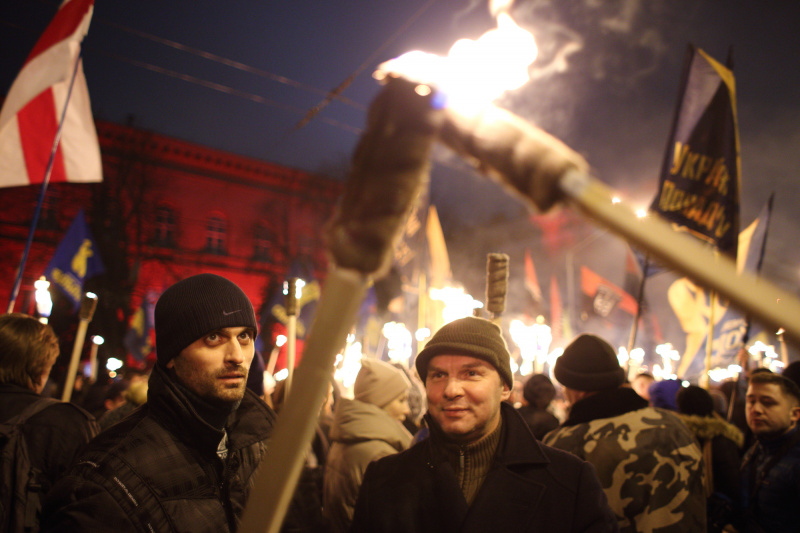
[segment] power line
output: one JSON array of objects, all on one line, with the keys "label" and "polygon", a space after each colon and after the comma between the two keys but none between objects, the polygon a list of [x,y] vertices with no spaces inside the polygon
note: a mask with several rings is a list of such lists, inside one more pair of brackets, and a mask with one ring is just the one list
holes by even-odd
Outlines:
[{"label": "power line", "polygon": [[[115,54],[91,47],[87,47],[88,51],[109,57],[115,60],[133,65],[141,68],[213,90],[248,100],[257,103],[281,109],[298,114],[304,114],[303,109],[278,102],[259,95],[243,91],[221,84],[138,60]],[[320,121],[327,124],[358,135],[363,130],[338,121],[324,117]]]},{"label": "power line", "polygon": [[301,121],[296,124],[294,128],[296,130],[303,128],[307,124],[334,99],[340,98],[341,94],[356,78],[365,69],[373,63],[376,59],[390,44],[410,27],[436,0],[430,0],[415,13],[379,47],[352,73],[338,86],[327,93],[324,99],[310,110],[308,112]]},{"label": "power line", "polygon": [[[240,70],[280,83],[302,90],[316,94],[327,95],[327,91],[291,79],[286,77],[233,60],[171,40],[163,38],[105,19],[97,19],[100,23],[118,30],[126,32],[148,40],[186,52],[196,56]],[[336,99],[345,104],[365,112],[367,106],[343,96],[337,94]]]}]

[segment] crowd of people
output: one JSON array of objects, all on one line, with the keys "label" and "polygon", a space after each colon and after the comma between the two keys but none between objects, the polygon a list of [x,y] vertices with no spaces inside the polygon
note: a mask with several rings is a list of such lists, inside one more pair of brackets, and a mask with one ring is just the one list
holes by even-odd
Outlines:
[{"label": "crowd of people", "polygon": [[[493,530],[567,532],[782,532],[795,530],[800,522],[800,394],[792,365],[781,375],[760,368],[749,373],[746,382],[710,390],[641,373],[629,383],[613,348],[602,338],[584,333],[571,341],[553,367],[554,380],[538,373],[526,379],[518,402],[512,396],[516,384],[501,327],[486,318],[467,317],[446,324],[432,336],[415,359],[413,369],[365,356],[349,398],[332,379],[328,398],[320,408],[316,432],[281,530],[319,532],[484,532]],[[282,404],[282,387],[264,390],[264,361],[254,349],[258,326],[251,301],[239,287],[223,277],[202,273],[175,283],[162,294],[155,307],[156,363],[147,377],[139,376],[93,392],[78,380],[72,403],[57,401],[47,387],[50,371],[58,355],[58,339],[50,326],[20,312],[0,316],[0,446],[3,456],[0,527],[3,531],[96,532],[237,531],[259,466],[269,448],[274,425]]]}]

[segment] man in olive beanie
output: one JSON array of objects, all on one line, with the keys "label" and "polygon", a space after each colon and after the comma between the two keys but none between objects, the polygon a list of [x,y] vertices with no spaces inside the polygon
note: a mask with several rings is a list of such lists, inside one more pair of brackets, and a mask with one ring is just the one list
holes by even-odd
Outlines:
[{"label": "man in olive beanie", "polygon": [[706,531],[706,508],[703,482],[702,453],[692,434],[676,415],[668,411],[652,407],[631,388],[625,385],[625,371],[620,366],[614,348],[607,342],[596,335],[582,334],[572,341],[557,360],[554,369],[554,376],[563,387],[570,408],[567,420],[543,439],[546,444],[565,450],[593,464],[600,475],[600,482],[616,515],[621,531],[646,531],[657,530],[661,532]]},{"label": "man in olive beanie", "polygon": [[414,361],[419,375],[423,382],[426,383],[428,364],[434,356],[442,354],[454,354],[471,356],[485,361],[493,366],[509,389],[513,388],[513,378],[510,366],[510,355],[506,343],[499,326],[488,320],[475,317],[465,317],[446,324],[430,339]]},{"label": "man in olive beanie", "polygon": [[445,325],[430,339],[415,360],[416,369],[425,385],[428,405],[425,421],[430,435],[406,451],[373,462],[366,470],[354,514],[351,533],[390,531],[416,533],[450,531],[589,532],[617,531],[616,522],[591,465],[568,454],[540,444],[516,410],[506,402],[513,385],[509,353],[500,328],[490,320],[468,316]]},{"label": "man in olive beanie", "polygon": [[257,325],[253,307],[244,292],[233,282],[215,274],[199,274],[179,281],[164,291],[155,307],[157,362],[150,377],[146,403],[95,439],[72,470],[56,486],[44,506],[47,519],[44,530],[73,531],[106,531],[112,525],[122,531],[234,531],[243,512],[253,475],[262,458],[276,417],[273,411],[245,385],[253,357]]}]

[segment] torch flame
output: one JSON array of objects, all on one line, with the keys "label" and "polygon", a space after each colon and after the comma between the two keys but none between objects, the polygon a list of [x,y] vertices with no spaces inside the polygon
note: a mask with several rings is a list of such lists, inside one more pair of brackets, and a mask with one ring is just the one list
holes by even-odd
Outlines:
[{"label": "torch flame", "polygon": [[413,51],[381,64],[374,76],[380,80],[390,74],[403,76],[408,79],[435,86],[447,96],[448,106],[458,108],[462,113],[484,107],[507,91],[517,89],[529,81],[528,67],[537,58],[538,50],[534,36],[517,25],[503,7],[493,6],[493,10],[499,10],[497,17],[497,28],[488,31],[476,40],[460,39],[451,47],[447,58],[419,51]]}]

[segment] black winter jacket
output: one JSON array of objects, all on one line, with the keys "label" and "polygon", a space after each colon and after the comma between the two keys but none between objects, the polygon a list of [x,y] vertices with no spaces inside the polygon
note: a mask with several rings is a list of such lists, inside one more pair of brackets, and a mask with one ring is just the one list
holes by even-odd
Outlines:
[{"label": "black winter jacket", "polygon": [[[90,414],[76,405],[66,402],[59,402],[47,407],[29,419],[22,429],[31,466],[40,473],[38,480],[41,484],[40,496],[43,497],[76,460],[79,454],[99,431],[96,421]],[[18,415],[27,407],[43,397],[29,389],[12,384],[0,384],[0,421],[5,422]]]},{"label": "black winter jacket", "polygon": [[53,489],[44,504],[43,531],[142,532],[222,532],[235,531],[245,505],[252,476],[263,454],[274,423],[275,413],[250,390],[227,424],[228,457],[224,462],[216,453],[224,433],[204,421],[166,373],[157,364],[149,381],[148,402],[122,421],[102,433],[92,441],[76,466]]},{"label": "black winter jacket", "polygon": [[617,532],[617,524],[592,465],[565,452],[540,444],[517,412],[509,405],[501,403],[502,424],[500,441],[494,463],[472,504],[468,507],[453,469],[445,457],[438,453],[437,432],[404,452],[375,461],[367,468],[355,510],[351,533],[456,533],[482,533],[496,531],[565,533],[590,532]]}]

